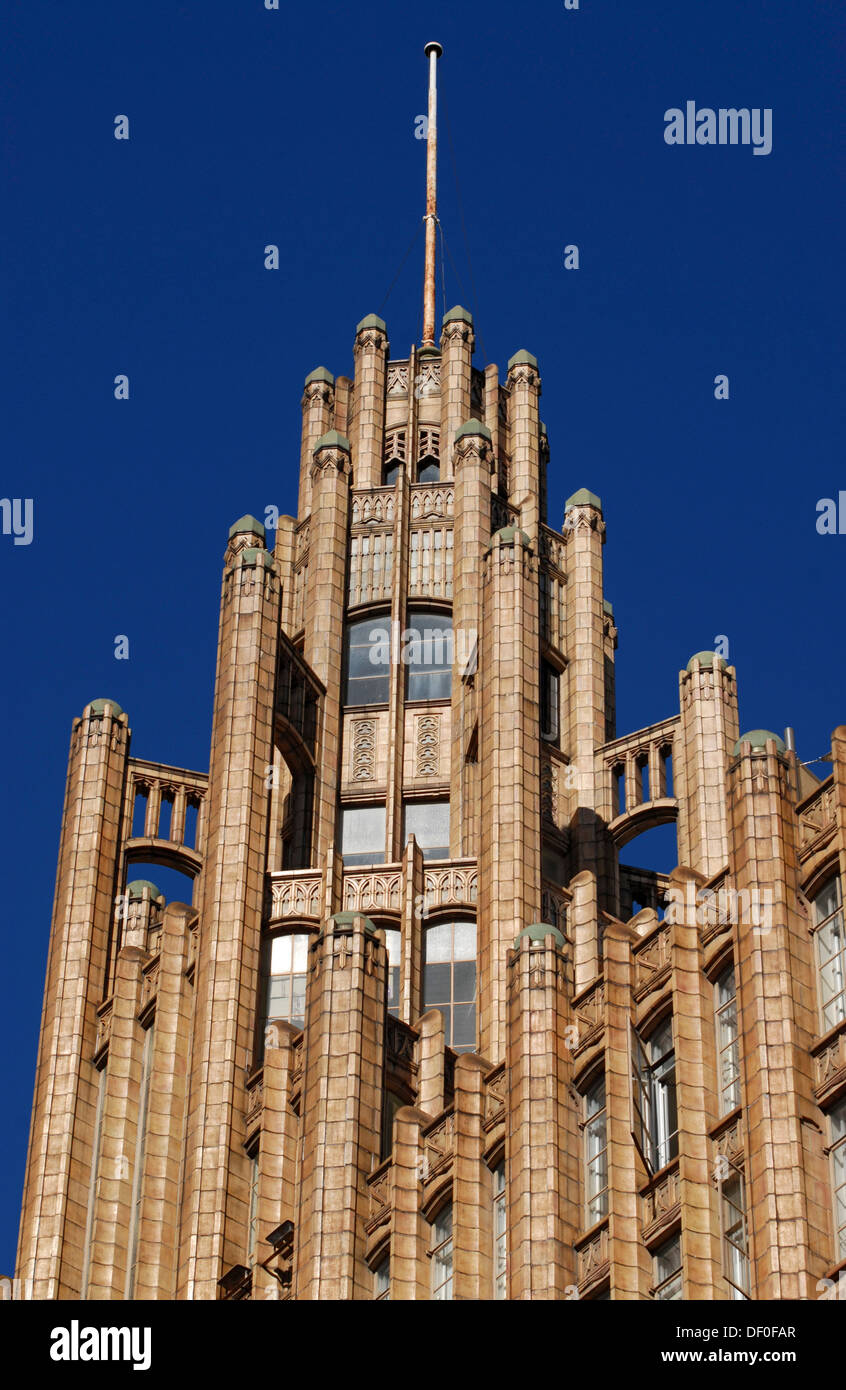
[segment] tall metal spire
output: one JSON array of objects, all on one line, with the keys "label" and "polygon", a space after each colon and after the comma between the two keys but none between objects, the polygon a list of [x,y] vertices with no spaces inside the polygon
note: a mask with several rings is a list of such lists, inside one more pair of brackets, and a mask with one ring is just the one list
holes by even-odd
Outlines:
[{"label": "tall metal spire", "polygon": [[423,346],[434,346],[436,289],[435,281],[437,207],[437,83],[436,74],[437,60],[443,53],[442,46],[436,42],[429,42],[425,47],[424,51],[429,60],[428,119],[427,128],[427,187],[426,208],[424,293],[423,300]]}]

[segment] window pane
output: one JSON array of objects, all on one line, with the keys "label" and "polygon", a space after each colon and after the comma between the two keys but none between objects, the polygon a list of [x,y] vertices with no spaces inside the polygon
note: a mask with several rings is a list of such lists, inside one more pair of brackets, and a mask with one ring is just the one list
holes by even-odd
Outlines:
[{"label": "window pane", "polygon": [[273,938],[271,944],[270,974],[275,975],[290,971],[292,962],[292,945],[293,939],[291,935],[280,935]]},{"label": "window pane", "polygon": [[385,846],[385,807],[354,807],[343,809],[341,813],[341,851],[344,862],[349,865],[384,862]]},{"label": "window pane", "polygon": [[424,858],[448,857],[450,833],[450,809],[448,800],[437,802],[412,802],[405,805],[404,812],[404,826],[403,837],[405,842],[412,833],[422,849]]},{"label": "window pane", "polygon": [[814,900],[815,922],[818,923],[825,920],[840,904],[840,886],[839,877],[834,876],[816,896]]},{"label": "window pane", "polygon": [[449,961],[452,957],[452,924],[448,923],[431,927],[426,933],[426,958],[428,962]]},{"label": "window pane", "polygon": [[475,1004],[455,1004],[452,1011],[453,1022],[451,1046],[456,1049],[463,1047],[472,1046],[475,1042]]},{"label": "window pane", "polygon": [[475,1000],[476,970],[475,961],[457,962],[453,968],[453,999],[462,1002]]},{"label": "window pane", "polygon": [[424,1008],[430,1008],[442,1004],[449,1004],[451,996],[451,966],[447,964],[427,964],[424,968]]},{"label": "window pane", "polygon": [[476,954],[476,923],[472,921],[459,921],[454,924],[454,959],[458,961],[463,960],[475,960]]}]

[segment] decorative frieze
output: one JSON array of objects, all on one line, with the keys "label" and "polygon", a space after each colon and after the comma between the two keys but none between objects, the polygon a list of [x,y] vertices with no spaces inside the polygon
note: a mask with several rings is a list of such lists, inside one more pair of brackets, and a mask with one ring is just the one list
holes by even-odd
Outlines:
[{"label": "decorative frieze", "polygon": [[424,715],[416,717],[416,755],[415,776],[419,778],[426,777],[437,777],[440,763],[440,718],[436,715]]}]

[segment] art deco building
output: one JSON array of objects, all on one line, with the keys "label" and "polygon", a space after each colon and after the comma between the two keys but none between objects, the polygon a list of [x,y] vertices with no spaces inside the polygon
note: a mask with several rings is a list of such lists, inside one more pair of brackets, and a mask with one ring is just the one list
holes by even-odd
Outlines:
[{"label": "art deco building", "polygon": [[[247,515],[231,527],[224,555],[210,769],[196,773],[133,756],[127,715],[113,700],[93,700],[73,726],[16,1275],[37,1299],[809,1299],[846,1264],[846,965],[842,905],[846,852],[846,727],[833,734],[831,777],[819,784],[780,737],[761,730],[739,737],[737,673],[713,652],[697,653],[679,675],[679,707],[644,730],[616,734],[614,680],[616,625],[603,585],[604,506],[593,492],[574,489],[562,518],[546,519],[550,446],[539,413],[542,379],[534,356],[517,350],[504,371],[474,369],[474,320],[462,306],[449,310],[434,343],[428,259],[425,342],[392,358],[385,323],[371,313],[356,327],[352,379],[317,367],[304,381],[298,517],[280,517],[271,552],[262,523]],[[676,823],[679,865],[669,876],[637,868],[636,835],[668,821]],[[193,905],[169,903],[133,870],[138,863],[174,866],[196,879]]]}]

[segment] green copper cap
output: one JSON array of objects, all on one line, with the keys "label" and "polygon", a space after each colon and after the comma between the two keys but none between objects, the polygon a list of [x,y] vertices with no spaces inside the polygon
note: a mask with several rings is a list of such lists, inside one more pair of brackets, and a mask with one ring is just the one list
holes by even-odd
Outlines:
[{"label": "green copper cap", "polygon": [[607,600],[603,600],[603,610],[606,615],[613,618],[614,612],[612,603]]},{"label": "green copper cap", "polygon": [[274,560],[272,555],[267,550],[254,547],[247,547],[242,550],[236,558],[236,563],[240,563],[241,567],[263,563],[266,569],[271,569],[274,565]]},{"label": "green copper cap", "polygon": [[566,945],[566,940],[560,930],[549,924],[539,923],[532,923],[521,930],[515,940],[515,948],[519,947],[520,940],[525,937],[532,941],[542,942],[548,935],[552,935],[557,946],[563,949]]},{"label": "green copper cap", "polygon": [[258,534],[263,540],[265,537],[265,527],[257,518],[249,514],[245,514],[229,528],[229,540],[233,539],[235,536],[243,534]]},{"label": "green copper cap", "polygon": [[547,427],[543,421],[539,421],[539,432],[541,436],[546,437],[548,434]]},{"label": "green copper cap", "polygon": [[363,914],[350,911],[342,911],[333,915],[330,920],[340,926],[350,926],[353,924],[355,917],[360,916],[364,917],[365,930],[371,933],[375,933],[377,929],[373,922]]},{"label": "green copper cap", "polygon": [[461,437],[471,436],[480,436],[491,442],[492,437],[489,428],[477,418],[473,417],[461,425],[456,432],[455,438],[457,442]]},{"label": "green copper cap", "polygon": [[356,326],[356,334],[365,329],[372,328],[376,328],[384,332],[386,331],[386,323],[382,318],[372,313],[365,316]]},{"label": "green copper cap", "polygon": [[758,729],[744,734],[736,743],[733,750],[733,756],[738,756],[744,743],[750,744],[753,749],[763,749],[768,741],[773,740],[778,752],[783,754],[786,750],[786,746],[782,738],[770,731]]},{"label": "green copper cap", "polygon": [[443,325],[455,321],[464,321],[472,326],[474,321],[472,313],[461,305],[454,306],[443,315],[442,322]]},{"label": "green copper cap", "polygon": [[507,364],[509,371],[514,365],[527,364],[535,368],[539,366],[536,356],[525,350],[520,350],[508,360]]},{"label": "green copper cap", "polygon": [[131,900],[142,898],[145,890],[149,890],[150,897],[154,900],[160,900],[164,896],[160,891],[156,885],[149,880],[143,879],[133,881],[127,885],[126,893]]},{"label": "green copper cap", "polygon": [[578,490],[567,499],[565,503],[565,512],[575,506],[588,505],[602,512],[602,502],[600,497],[585,488]]},{"label": "green copper cap", "polygon": [[725,666],[725,661],[723,657],[710,650],[704,650],[694,654],[687,663],[686,670],[688,673],[692,670],[694,662],[698,662],[700,667],[710,669],[716,666]]},{"label": "green copper cap", "polygon": [[313,450],[313,455],[316,455],[321,449],[332,447],[340,449],[349,453],[350,451],[350,443],[348,438],[344,435],[333,429],[321,436],[317,441]]},{"label": "green copper cap", "polygon": [[335,380],[334,375],[323,366],[319,366],[308,374],[305,379],[305,386],[316,381],[322,381],[334,386]]},{"label": "green copper cap", "polygon": [[514,545],[518,537],[524,549],[531,549],[531,540],[527,533],[515,525],[499,529],[493,536],[486,549],[491,550],[495,541],[501,545]]},{"label": "green copper cap", "polygon": [[112,717],[116,718],[124,713],[122,707],[114,700],[106,698],[101,698],[89,702],[89,706],[92,712],[97,715],[104,714],[106,704],[111,707]]}]

